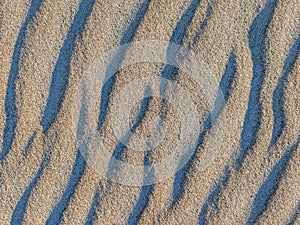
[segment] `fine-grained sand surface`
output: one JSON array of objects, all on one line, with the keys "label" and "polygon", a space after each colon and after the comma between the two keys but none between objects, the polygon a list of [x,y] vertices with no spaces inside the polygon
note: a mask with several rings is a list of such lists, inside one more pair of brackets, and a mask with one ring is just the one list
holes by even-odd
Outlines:
[{"label": "fine-grained sand surface", "polygon": [[[55,0],[2,0],[0,4],[0,150],[0,224],[165,224],[300,224],[300,61],[299,57],[300,35],[300,4],[299,0],[128,0],[71,0],[67,1]],[[143,186],[138,172],[130,174],[139,185],[127,185],[132,181],[124,169],[105,174],[117,178],[120,182],[107,178],[97,170],[96,161],[88,162],[76,135],[80,127],[74,120],[74,103],[90,102],[94,102],[96,107],[84,109],[89,123],[95,125],[87,128],[94,132],[98,131],[110,163],[113,156],[127,165],[139,166],[154,165],[148,175],[157,178],[160,173],[156,163],[165,162],[182,140],[187,131],[194,127],[195,123],[188,124],[186,131],[179,111],[183,110],[184,121],[191,121],[187,111],[176,106],[176,101],[199,111],[200,132],[196,134],[195,149],[186,162],[180,161],[175,174],[164,168],[165,179]],[[111,56],[110,67],[104,68],[107,74],[117,64],[116,72],[102,89],[92,81],[84,80],[93,63],[113,48],[134,42],[148,43],[163,43],[159,49],[166,53],[167,60],[173,57],[172,44],[188,49],[205,63],[212,73],[206,86],[199,85],[203,80],[200,75],[193,80],[185,70],[158,62],[145,61],[121,67],[133,47],[128,46]],[[137,101],[128,115],[117,115],[115,109],[137,96],[140,83],[134,87],[134,81],[154,76],[162,79],[160,94]],[[138,119],[127,144],[116,137],[115,128],[126,116],[130,117],[131,125]],[[142,152],[129,146],[133,139],[148,140],[154,124],[158,124],[160,143],[152,148],[148,141]],[[222,103],[218,109],[216,92],[211,108],[204,89],[214,92],[213,83],[223,92]],[[131,52],[134,58],[153,57],[145,46],[144,50]],[[126,87],[132,93],[124,100],[119,96]],[[146,95],[155,91],[150,84],[143,89]],[[89,95],[81,101],[82,93],[80,88],[87,88]],[[183,88],[190,98],[183,98],[178,88]],[[218,112],[215,120],[208,117]],[[176,98],[173,104],[168,98]],[[170,82],[163,86],[164,79]]]}]

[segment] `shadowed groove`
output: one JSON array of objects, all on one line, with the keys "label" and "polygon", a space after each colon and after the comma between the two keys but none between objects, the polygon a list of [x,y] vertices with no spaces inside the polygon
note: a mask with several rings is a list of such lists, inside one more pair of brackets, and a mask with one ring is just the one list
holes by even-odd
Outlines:
[{"label": "shadowed groove", "polygon": [[[52,211],[49,217],[46,222],[48,224],[60,224],[63,214],[65,210],[69,204],[71,199],[74,195],[77,186],[80,180],[84,173],[86,166],[86,161],[82,154],[84,154],[86,147],[87,149],[87,144],[84,140],[80,145],[78,149],[77,148],[77,153],[76,157],[68,184],[60,201],[55,207]],[[76,135],[79,140],[82,135],[84,135],[84,125],[86,124],[87,114],[88,113],[87,96],[86,94],[87,92],[85,84],[82,88],[81,103],[78,125],[77,126],[77,131]]]},{"label": "shadowed groove", "polygon": [[148,110],[150,102],[152,98],[151,95],[152,95],[151,88],[148,86],[147,85],[145,92],[144,97],[141,103],[139,111],[137,117],[132,126],[132,127],[128,133],[128,134],[125,135],[126,139],[123,142],[119,141],[115,150],[113,153],[112,157],[117,158],[115,159],[121,160],[123,151],[126,149],[126,145],[128,142],[130,138],[130,134],[135,132],[138,127],[142,122]]},{"label": "shadowed groove", "polygon": [[[206,134],[215,122],[211,120],[211,115],[216,115],[216,119],[224,106],[221,101],[220,98],[224,97],[225,104],[227,102],[233,87],[233,81],[236,74],[236,58],[234,50],[232,50],[229,57],[224,74],[223,75],[221,81],[219,85],[219,89],[224,96],[217,96],[214,106],[213,110],[207,118],[206,117],[204,128],[200,133],[197,141],[197,145],[196,149],[198,149],[203,143],[204,138]],[[183,167],[183,168],[176,173],[173,185],[173,192],[172,207],[179,201],[183,194],[186,184],[188,177],[188,173],[193,163],[196,158],[197,150],[195,150],[192,156],[189,160]]]},{"label": "shadowed groove", "polygon": [[16,42],[14,49],[10,71],[7,85],[6,94],[5,104],[6,122],[4,130],[3,142],[2,147],[2,151],[0,155],[0,159],[4,159],[7,154],[11,148],[12,143],[14,138],[17,121],[18,112],[16,104],[16,82],[19,77],[19,62],[20,58],[21,50],[24,44],[26,33],[27,28],[29,23],[33,20],[35,16],[40,9],[43,0],[32,0],[30,7],[26,16],[25,20],[21,26]]},{"label": "shadowed groove", "polygon": [[[123,34],[119,45],[129,44],[128,43],[132,42],[138,28],[148,10],[150,2],[149,0],[145,0],[138,10],[134,18],[127,29]],[[98,125],[97,130],[101,129],[106,117],[108,110],[108,106],[112,90],[115,83],[116,75],[117,74],[113,74],[110,79],[109,78],[103,86],[101,92],[100,111],[98,121]],[[126,53],[126,49],[120,52],[120,50],[112,60],[106,70],[106,76],[109,77],[111,73],[110,70],[118,68],[122,61]],[[97,216],[96,213],[96,209],[100,207],[98,200],[95,200],[91,208],[86,224],[90,224],[94,221]],[[113,156],[119,156],[119,151],[122,152],[124,147],[120,141],[116,147],[115,152],[114,150]],[[99,190],[97,190],[94,195],[99,195]],[[111,164],[108,165],[111,166]]]},{"label": "shadowed groove", "polygon": [[28,200],[32,191],[36,185],[42,174],[44,169],[50,160],[48,154],[46,154],[43,159],[39,168],[35,176],[31,182],[28,186],[20,199],[17,204],[12,215],[11,222],[12,225],[17,225],[22,224],[25,211],[27,206]]},{"label": "shadowed groove", "polygon": [[65,93],[69,80],[70,67],[71,57],[73,53],[76,44],[77,38],[81,37],[88,19],[92,11],[95,0],[82,0],[79,5],[78,10],[76,14],[73,22],[68,31],[66,38],[62,47],[60,51],[58,59],[52,74],[52,78],[50,87],[50,91],[45,108],[43,117],[41,121],[41,125],[43,126],[44,133],[46,134],[51,125],[55,121],[56,117],[59,112]]},{"label": "shadowed groove", "polygon": [[[183,40],[185,34],[188,27],[191,23],[194,16],[197,8],[200,3],[200,0],[193,0],[176,25],[169,41],[171,44],[182,45]],[[168,64],[164,67],[163,73],[162,71],[161,76],[161,77],[172,80],[176,80],[178,73],[178,68],[172,65]],[[176,50],[178,49],[174,49],[173,45],[169,45],[167,51],[167,62],[172,62],[177,60],[175,60],[176,54]],[[162,85],[162,89],[164,89],[163,85],[165,85],[163,81]]]},{"label": "shadowed groove", "polygon": [[[149,106],[150,101],[152,97],[145,97],[147,96],[151,96],[152,94],[151,89],[148,85],[145,90],[144,97],[141,103],[140,109],[136,119],[133,124],[132,128],[127,133],[124,137],[125,140],[120,141],[118,142],[114,151],[112,155],[112,158],[114,158],[118,160],[121,160],[123,154],[126,150],[127,149],[126,145],[130,139],[131,133],[134,133],[137,128],[142,122],[145,116]],[[107,177],[109,177],[111,176],[110,172],[114,170],[112,169],[116,166],[112,163],[114,162],[111,160],[108,166]]]},{"label": "shadowed groove", "polygon": [[93,224],[93,220],[94,222],[97,218],[97,214],[96,211],[100,204],[99,201],[100,194],[100,190],[97,188],[94,195],[91,207],[90,208],[90,209],[85,222],[85,225],[89,225]]},{"label": "shadowed groove", "polygon": [[[178,46],[181,46],[187,29],[191,23],[194,17],[196,10],[199,5],[201,0],[193,0],[189,6],[183,14],[180,19],[177,23],[170,38],[169,43],[170,43],[167,50],[167,63],[164,68],[161,74],[161,77],[170,80],[176,80],[178,75],[178,68],[172,64],[176,61],[176,54],[179,49]],[[167,102],[166,100],[165,91],[167,87],[166,80],[162,79],[160,86],[160,94],[162,97],[160,113],[159,125],[158,130],[163,124],[163,120],[165,117],[167,112],[165,108]],[[179,45],[174,47],[174,44]]]},{"label": "shadowed groove", "polygon": [[289,74],[293,68],[295,64],[299,54],[300,38],[300,33],[297,39],[290,50],[287,56],[283,69],[281,77],[279,79],[278,83],[274,92],[273,93],[273,106],[274,122],[272,135],[272,139],[270,145],[271,147],[275,144],[279,137],[282,132],[286,118],[284,112],[284,86],[286,82],[286,80]]},{"label": "shadowed groove", "polygon": [[[122,160],[123,156],[127,149],[127,145],[131,136],[142,122],[144,118],[149,107],[150,102],[152,98],[153,97],[145,97],[142,101],[138,115],[132,127],[129,132],[125,135],[126,139],[118,142],[112,156],[113,159]],[[141,200],[138,200],[138,207],[144,207],[142,206],[148,203],[142,201],[142,199],[148,199],[151,193],[147,187],[146,189],[142,189],[139,199],[140,197]],[[107,171],[106,176],[109,180],[114,176],[113,172],[117,165],[113,164],[114,160],[110,160]],[[149,86],[147,86],[145,92],[145,96],[151,96],[151,90]],[[149,163],[148,156],[149,158],[148,154],[146,155],[144,159],[145,164]],[[148,189],[147,193],[144,192]],[[136,214],[134,213],[133,217]]]},{"label": "shadowed groove", "polygon": [[[168,46],[167,53],[167,63],[170,62],[176,61],[176,53],[178,49],[174,49],[171,44],[174,43],[178,45],[182,45],[185,33],[188,27],[191,23],[194,17],[196,10],[200,3],[200,0],[193,0],[178,22],[177,23],[175,28],[169,41],[172,43]],[[161,95],[163,99],[162,100],[161,105],[159,125],[162,126],[163,122],[167,112],[166,113],[165,107],[167,102],[165,98],[166,98],[165,93],[166,85],[167,85],[165,80],[161,80],[160,89]],[[178,75],[178,67],[168,64],[167,64],[161,74],[161,77],[170,80],[176,80]],[[179,190],[181,184],[177,184],[178,178],[176,175],[173,187],[173,203],[174,199],[178,199],[181,195],[177,190]],[[178,174],[181,178],[183,171],[179,171]],[[185,171],[185,168],[181,169]]]},{"label": "shadowed groove", "polygon": [[252,149],[257,139],[258,131],[259,131],[262,114],[262,106],[260,100],[260,96],[263,83],[265,78],[266,62],[266,52],[267,48],[265,42],[267,31],[270,23],[273,17],[274,11],[277,4],[278,0],[268,0],[264,7],[261,11],[255,18],[250,28],[248,36],[252,59],[253,65],[253,77],[252,77],[250,93],[246,115],[245,115],[243,127],[241,135],[240,151],[237,157],[236,162],[236,170],[240,169],[243,161],[248,152]]},{"label": "shadowed groove", "polygon": [[287,225],[294,225],[296,221],[299,216],[300,210],[300,202],[299,202],[298,206],[295,211],[295,212],[291,218]]},{"label": "shadowed groove", "polygon": [[181,45],[183,41],[184,37],[185,34],[188,27],[191,23],[194,16],[197,8],[199,5],[201,1],[202,0],[193,0],[176,25],[175,29],[174,30],[170,39],[170,42],[179,45]]},{"label": "shadowed groove", "polygon": [[214,1],[208,4],[205,16],[199,27],[199,29],[200,30],[196,31],[195,36],[193,39],[193,43],[194,45],[201,34],[204,30],[207,25],[207,23],[210,18],[212,14],[213,8],[212,9]]},{"label": "shadowed groove", "polygon": [[[126,144],[129,142],[130,134],[135,132],[135,131],[142,122],[145,117],[147,110],[148,112],[150,102],[152,98],[152,93],[151,89],[148,85],[145,90],[144,98],[141,103],[139,112],[135,121],[134,122],[132,127],[126,136],[126,140],[123,140],[123,142],[119,141],[113,153],[112,158],[116,159],[121,160],[123,155],[127,149]],[[143,186],[138,200],[134,208],[132,213],[128,219],[128,224],[136,224],[140,218],[142,214],[148,203],[149,197],[153,190],[153,184],[148,186]],[[144,165],[146,166],[150,164],[149,158],[151,153],[151,149],[148,149],[144,157]],[[109,168],[106,175],[108,178],[112,176],[111,172],[116,167],[111,160],[108,167]],[[153,171],[145,171],[145,176],[153,176]],[[109,184],[108,188],[111,186]],[[100,206],[95,206],[98,207]]]},{"label": "shadowed groove", "polygon": [[274,195],[283,176],[284,176],[290,160],[294,152],[299,144],[300,138],[298,138],[297,142],[287,150],[274,167],[264,182],[259,189],[255,197],[251,211],[248,219],[247,224],[252,224],[257,221],[267,207],[270,201]]},{"label": "shadowed groove", "polygon": [[217,208],[217,198],[219,195],[223,187],[227,185],[230,175],[230,170],[228,166],[225,166],[224,174],[221,178],[219,182],[213,189],[210,193],[208,197],[202,207],[199,216],[199,225],[202,225],[207,223],[206,218],[207,213],[209,204],[210,205],[214,205],[214,208]]},{"label": "shadowed groove", "polygon": [[[176,54],[179,49],[176,45],[174,48],[174,44],[181,46],[187,29],[191,23],[194,17],[196,10],[199,5],[201,0],[193,0],[189,6],[183,14],[180,19],[177,23],[174,29],[169,41],[170,43],[167,50],[167,54],[166,59],[167,57],[167,63],[164,68],[161,74],[161,77],[170,80],[176,80],[178,75],[178,69],[175,65],[170,65],[177,61],[176,60]],[[161,127],[163,123],[163,119],[165,118],[167,112],[165,110],[166,102],[165,90],[167,85],[166,80],[162,79],[161,81],[160,88],[160,94],[163,98],[161,104],[160,117],[159,124]]]},{"label": "shadowed groove", "polygon": [[[139,112],[136,119],[133,124],[132,128],[128,131],[123,140],[118,142],[114,151],[112,155],[112,158],[118,160],[122,160],[123,156],[127,149],[127,145],[131,137],[131,134],[135,132],[138,127],[142,122],[144,118],[149,107],[150,102],[152,98],[153,97],[148,97],[152,95],[151,88],[147,85],[145,92],[144,97],[141,103]],[[114,163],[114,160],[110,160],[106,176],[107,178],[111,178],[115,174],[111,172],[117,167]]]},{"label": "shadowed groove", "polygon": [[32,144],[37,133],[37,131],[35,130],[28,140],[25,146],[24,151],[25,152],[23,152],[25,156],[26,156],[31,145]]},{"label": "shadowed groove", "polygon": [[[137,202],[133,209],[133,210],[129,217],[127,221],[127,224],[131,225],[132,224],[138,224],[139,221],[141,217],[149,202],[149,198],[151,194],[152,194],[154,189],[154,185],[152,184],[150,185],[143,185]],[[141,105],[139,114],[136,121],[134,125],[133,126],[132,131],[133,133],[142,121],[145,116],[147,110],[148,110],[151,97],[145,97],[143,100]],[[152,164],[150,159],[151,153],[152,151],[151,146],[147,146],[147,150],[144,157],[144,166],[148,166]],[[144,180],[148,179],[152,179],[153,180],[154,175],[152,170],[147,172],[145,168],[144,174],[145,178]],[[152,95],[151,90],[149,86],[148,85],[145,91],[145,96],[150,96]]]},{"label": "shadowed groove", "polygon": [[140,220],[143,213],[147,207],[149,203],[149,199],[154,190],[154,186],[153,184],[151,185],[143,186],[138,200],[133,210],[128,219],[127,224],[131,225],[134,224],[138,224]]},{"label": "shadowed groove", "polygon": [[84,172],[86,166],[86,162],[80,151],[78,150],[76,157],[75,163],[74,163],[72,172],[66,190],[65,190],[63,195],[59,202],[55,207],[47,220],[46,224],[60,224],[62,219],[63,213],[69,204],[70,200],[73,196],[76,188]]},{"label": "shadowed groove", "polygon": [[[61,98],[63,96],[67,83],[64,79],[68,77],[69,72],[70,68],[70,58],[73,51],[76,37],[81,34],[84,28],[87,18],[91,12],[94,1],[90,1],[82,0],[79,6],[78,11],[72,24],[64,44],[62,48],[56,65],[54,70],[50,89],[50,93],[48,99],[45,111],[44,116],[41,122],[44,128],[44,132],[46,132],[52,123],[60,107]],[[23,195],[16,208],[13,215],[12,220],[12,224],[20,224],[20,221],[22,221],[27,202],[30,195],[33,189],[36,185],[48,161],[43,160],[43,162],[36,176],[30,184]]]},{"label": "shadowed groove", "polygon": [[[152,185],[143,185],[137,202],[134,208],[127,221],[127,224],[131,225],[134,224],[138,224],[144,211],[148,205],[149,203],[149,199],[154,189],[154,184],[150,184]],[[146,151],[144,159],[144,166],[147,166],[151,164],[150,159],[151,151],[152,153],[151,147]],[[154,172],[153,170],[149,171],[146,171],[146,168],[144,172],[145,180],[148,179],[154,180]]]},{"label": "shadowed groove", "polygon": [[[200,4],[200,0],[193,0],[190,5],[181,18],[177,24],[169,41],[181,46],[187,29],[190,24],[191,23],[197,8]],[[186,180],[187,178],[187,171],[191,162],[191,158],[186,165],[182,169],[177,172],[173,185],[173,201],[172,205],[174,205],[177,200],[181,198]],[[167,64],[162,72],[161,77],[171,80],[176,80],[178,73],[178,68],[172,65]],[[164,107],[166,104],[165,96],[166,82],[162,79],[160,88],[161,90],[161,96],[163,97],[161,107],[161,113],[160,111],[161,116],[159,124],[162,125],[164,118],[166,114]],[[170,45],[167,52],[167,61],[171,62],[175,60],[176,54],[176,49],[170,49]],[[203,139],[203,135],[200,135],[198,142]],[[195,156],[193,154],[192,158]]]},{"label": "shadowed groove", "polygon": [[[123,155],[127,149],[127,144],[130,138],[131,134],[135,132],[135,131],[142,122],[145,117],[146,113],[149,108],[149,105],[152,98],[152,93],[151,89],[148,85],[145,90],[144,97],[141,103],[140,109],[136,119],[130,131],[126,134],[126,138],[123,142],[119,141],[113,153],[112,158],[119,160],[122,160]],[[138,200],[134,208],[132,213],[128,219],[128,224],[135,224],[140,218],[142,214],[148,203],[149,197],[153,190],[153,184],[148,186],[143,186]],[[114,175],[111,171],[117,166],[113,164],[113,160],[111,160],[108,166],[108,170],[106,176],[108,179]],[[144,157],[144,165],[146,166],[150,164],[149,158],[151,150],[150,148],[146,153]],[[145,171],[145,176],[153,176],[153,171]],[[111,183],[109,180],[109,184],[108,189]]]},{"label": "shadowed groove", "polygon": [[[102,87],[101,95],[100,110],[98,121],[98,130],[100,130],[104,122],[108,112],[108,106],[110,99],[111,93],[113,89],[114,86],[117,73],[114,73],[111,77],[111,71],[117,71],[126,53],[127,48],[119,50],[108,66],[106,70],[106,77],[109,77]],[[150,2],[149,0],[145,0],[138,10],[134,18],[125,32],[124,32],[120,41],[120,45],[123,45],[128,44],[133,41],[133,39],[139,26],[148,10],[148,9]]]}]

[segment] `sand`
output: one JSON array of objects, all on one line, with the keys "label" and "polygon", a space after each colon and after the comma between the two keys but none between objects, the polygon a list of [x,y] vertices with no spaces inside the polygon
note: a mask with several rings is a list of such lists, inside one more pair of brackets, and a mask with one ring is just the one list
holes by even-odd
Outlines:
[{"label": "sand", "polygon": [[[0,49],[1,53],[0,98],[0,224],[225,224],[300,224],[300,62],[299,57],[300,5],[298,0],[222,1],[218,0],[146,1],[137,0],[95,1],[91,0],[49,1],[11,1],[5,0],[0,2]],[[83,132],[96,134],[103,145],[94,155],[84,153],[92,144],[83,145],[78,133],[81,129],[77,120],[81,108],[87,111]],[[176,52],[172,55],[171,43],[183,47],[202,61],[195,64],[199,74],[194,77],[189,74],[192,66],[185,66],[185,57]],[[178,145],[184,146],[184,135],[195,138],[191,153],[186,160],[173,161],[172,154]],[[155,52],[161,52],[169,61],[174,55],[179,54],[177,69],[160,61],[147,60],[126,65],[126,60],[153,59]],[[108,74],[115,67],[114,82],[108,81],[104,89],[98,83],[91,79],[100,68]],[[116,128],[129,118],[134,127],[126,140],[120,140],[116,134]],[[114,158],[134,167],[133,173],[115,164],[116,171],[102,171]],[[104,54],[120,46],[126,46],[110,58],[111,67],[98,66]],[[198,111],[199,120],[193,122],[189,109]],[[203,78],[204,64],[210,71],[207,84]],[[128,43],[143,43],[145,47],[138,51]],[[150,133],[157,131],[158,144],[152,143]],[[157,77],[156,88],[146,83],[152,77]],[[123,100],[120,93],[127,88],[130,93]],[[117,113],[116,108],[126,109],[128,103],[128,113]],[[158,47],[153,54],[145,43]],[[82,99],[84,83],[87,91],[86,100]],[[134,143],[146,143],[141,147],[134,147]],[[216,87],[223,92],[218,99]],[[147,165],[152,165],[144,178]],[[181,87],[189,98],[180,93]],[[151,96],[142,101],[143,94]],[[103,162],[97,160],[107,154]],[[130,98],[141,100],[130,103]],[[207,93],[213,93],[210,101]],[[209,119],[215,113],[216,119]],[[199,131],[192,130],[199,125]],[[167,166],[172,165],[176,172]],[[149,185],[143,185],[147,180]]]}]

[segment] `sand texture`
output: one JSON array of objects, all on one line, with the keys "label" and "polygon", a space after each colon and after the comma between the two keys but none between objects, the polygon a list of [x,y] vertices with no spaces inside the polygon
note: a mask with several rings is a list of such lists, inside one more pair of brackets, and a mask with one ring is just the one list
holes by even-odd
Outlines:
[{"label": "sand texture", "polygon": [[[126,224],[182,224],[186,225],[203,224],[268,224],[273,225],[300,224],[300,0],[99,0],[0,0],[0,225],[85,224],[117,225]],[[202,61],[186,65],[187,53],[173,50],[173,46],[182,46]],[[105,80],[103,87],[89,77],[98,76],[102,70],[111,79]],[[126,46],[111,54],[107,65],[102,66],[100,58],[118,46]],[[115,129],[129,123],[128,135],[121,140]],[[160,51],[163,58],[170,62],[176,58],[176,65],[171,65],[163,61],[147,60],[159,57]],[[91,140],[101,140],[101,148],[94,152],[85,149],[95,149]],[[183,151],[183,155],[172,154],[177,148]],[[196,68],[196,77],[189,74],[192,68]],[[121,165],[131,165],[132,171],[124,169]],[[144,43],[141,48],[130,43]],[[97,133],[94,139],[87,135]],[[184,148],[193,139],[192,146]],[[104,154],[106,158],[103,162],[99,160]],[[152,52],[148,43],[157,50]],[[131,102],[135,97],[140,101]],[[118,165],[113,159],[123,163]]]}]

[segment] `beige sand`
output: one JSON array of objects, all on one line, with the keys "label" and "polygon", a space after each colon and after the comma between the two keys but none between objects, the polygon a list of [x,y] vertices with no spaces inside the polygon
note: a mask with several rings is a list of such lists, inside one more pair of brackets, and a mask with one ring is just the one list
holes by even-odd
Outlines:
[{"label": "beige sand", "polygon": [[[287,224],[291,222],[299,225],[300,189],[300,149],[299,142],[300,120],[300,57],[290,51],[299,52],[300,14],[300,3],[296,0],[278,0],[273,14],[265,17],[262,21],[270,20],[263,42],[265,46],[255,48],[264,51],[266,59],[264,77],[258,98],[261,108],[261,118],[254,143],[238,170],[235,163],[241,149],[241,137],[253,85],[254,67],[258,62],[253,61],[253,50],[249,40],[249,31],[256,18],[272,8],[271,0],[241,1],[202,0],[197,6],[196,1],[152,0],[134,31],[126,31],[132,21],[138,20],[140,7],[144,7],[145,2],[140,0],[95,1],[80,35],[75,36],[69,64],[68,81],[62,103],[56,117],[46,134],[41,126],[49,95],[52,76],[60,55],[68,41],[72,41],[70,30],[80,33],[72,24],[74,20],[79,23],[85,15],[80,10],[80,0],[68,1],[44,1],[32,17],[28,16],[33,10],[30,1],[5,0],[0,3],[1,11],[0,44],[1,58],[0,95],[0,142],[3,155],[9,104],[15,104],[17,111],[16,125],[11,147],[1,160],[0,175],[0,224],[52,224],[60,223],[65,224],[136,224],[200,224],[204,222],[210,224]],[[230,56],[235,55],[235,72],[230,93],[222,111],[226,117],[226,123],[219,132],[225,133],[220,150],[210,165],[202,172],[203,154],[208,146],[210,133],[204,135],[203,144],[197,147],[195,155],[186,173],[187,181],[182,185],[183,192],[174,204],[173,200],[174,184],[177,180],[175,175],[150,187],[148,192],[140,186],[130,186],[108,181],[96,172],[89,164],[74,177],[72,173],[78,152],[78,147],[74,134],[72,117],[74,97],[82,76],[91,63],[111,48],[121,44],[127,32],[134,32],[126,38],[131,41],[143,41],[152,40],[169,41],[182,17],[193,3],[196,7],[191,22],[187,24],[181,44],[199,55],[213,71],[216,84],[221,83]],[[101,129],[106,150],[112,154],[117,144],[112,123],[113,114],[111,107],[113,103],[118,104],[118,93],[134,80],[144,76],[160,76],[165,64],[145,62],[128,66],[120,70],[116,78],[108,108],[107,117]],[[176,146],[180,122],[173,105],[166,105],[166,137],[150,156],[150,162],[159,162],[168,156]],[[174,82],[187,90],[198,110],[207,115],[209,111],[202,91],[183,71],[179,71],[178,77]],[[146,115],[134,135],[145,139],[150,121],[159,114],[161,99],[152,97]],[[128,148],[121,159],[128,164],[143,165],[144,155]],[[279,118],[278,113],[285,116],[281,131],[275,143],[270,147],[273,135],[274,118]],[[276,111],[273,94],[282,85],[282,110]],[[16,41],[23,39],[17,63],[13,61]],[[14,82],[15,101],[6,103],[8,90]],[[294,60],[283,81],[282,78],[286,63]],[[10,82],[13,68],[18,68],[18,78]],[[35,132],[33,140],[24,154],[27,142]],[[49,161],[43,166],[44,156],[49,156]],[[26,35],[20,38],[23,29]],[[82,0],[82,5],[90,2]],[[204,20],[203,29],[199,29]],[[61,70],[58,76],[64,76]],[[75,17],[80,13],[82,18]],[[99,105],[95,112],[99,113]],[[145,199],[138,201],[144,195]]]}]

